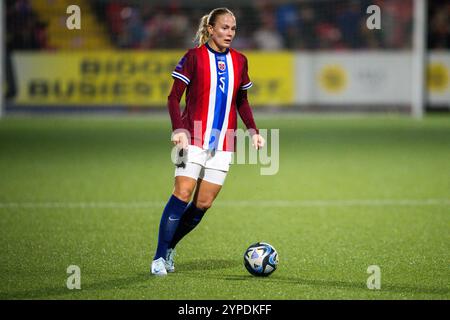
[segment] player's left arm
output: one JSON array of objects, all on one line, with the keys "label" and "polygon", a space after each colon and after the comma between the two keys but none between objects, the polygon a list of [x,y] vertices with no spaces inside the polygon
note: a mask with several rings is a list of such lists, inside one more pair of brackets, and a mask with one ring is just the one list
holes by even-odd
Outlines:
[{"label": "player's left arm", "polygon": [[265,146],[265,139],[261,136],[254,120],[253,113],[250,106],[247,95],[247,90],[239,90],[237,97],[237,107],[239,114],[245,125],[249,131],[252,139],[252,144],[255,149],[259,149]]}]

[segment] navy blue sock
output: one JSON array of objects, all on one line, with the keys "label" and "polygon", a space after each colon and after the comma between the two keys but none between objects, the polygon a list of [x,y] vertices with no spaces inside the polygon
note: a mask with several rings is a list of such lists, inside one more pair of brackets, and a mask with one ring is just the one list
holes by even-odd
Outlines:
[{"label": "navy blue sock", "polygon": [[181,239],[195,228],[200,222],[206,211],[196,207],[193,202],[190,202],[182,216],[180,222],[176,231],[168,248],[174,248]]},{"label": "navy blue sock", "polygon": [[172,195],[166,205],[163,212],[160,222],[158,240],[158,244],[156,252],[154,259],[155,260],[161,257],[166,258],[166,254],[168,247],[179,224],[181,217],[187,206],[187,202],[185,202]]}]

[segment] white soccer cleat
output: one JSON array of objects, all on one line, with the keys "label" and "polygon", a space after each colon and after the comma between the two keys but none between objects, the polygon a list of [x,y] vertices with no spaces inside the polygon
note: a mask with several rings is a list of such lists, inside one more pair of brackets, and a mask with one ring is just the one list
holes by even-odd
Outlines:
[{"label": "white soccer cleat", "polygon": [[176,253],[176,250],[174,249],[168,249],[167,251],[165,263],[165,267],[167,272],[171,273],[175,272],[174,261],[174,257]]},{"label": "white soccer cleat", "polygon": [[161,257],[157,259],[152,261],[151,269],[151,273],[154,275],[159,276],[166,276],[167,274],[166,268],[165,266],[165,262],[164,258]]}]

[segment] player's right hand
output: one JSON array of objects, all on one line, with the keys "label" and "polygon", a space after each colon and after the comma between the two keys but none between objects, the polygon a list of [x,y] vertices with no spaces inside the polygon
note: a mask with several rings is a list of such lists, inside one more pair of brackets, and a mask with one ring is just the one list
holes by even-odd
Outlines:
[{"label": "player's right hand", "polygon": [[176,145],[180,148],[185,149],[187,149],[189,143],[188,142],[188,138],[185,132],[179,132],[173,134],[171,139],[174,145]]}]

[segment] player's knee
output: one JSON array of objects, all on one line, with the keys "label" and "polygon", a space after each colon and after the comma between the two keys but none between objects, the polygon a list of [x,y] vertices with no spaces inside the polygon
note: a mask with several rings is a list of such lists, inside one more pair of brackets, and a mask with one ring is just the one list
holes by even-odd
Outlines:
[{"label": "player's knee", "polygon": [[182,189],[178,190],[175,190],[173,194],[179,199],[185,202],[189,202],[192,194],[192,191],[191,191],[187,189]]},{"label": "player's knee", "polygon": [[213,202],[213,198],[208,198],[204,199],[198,199],[196,205],[196,207],[204,211],[209,210],[207,209],[211,208]]}]

